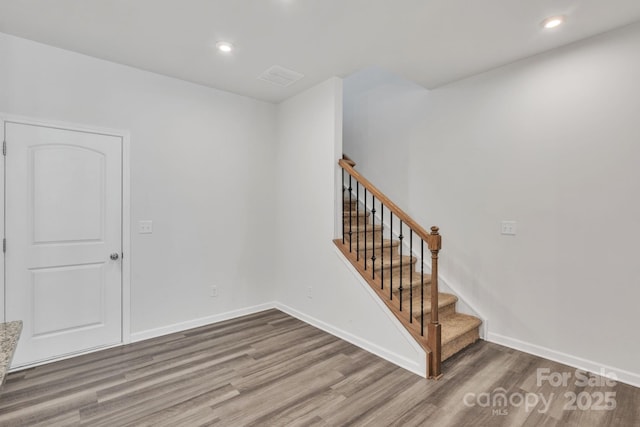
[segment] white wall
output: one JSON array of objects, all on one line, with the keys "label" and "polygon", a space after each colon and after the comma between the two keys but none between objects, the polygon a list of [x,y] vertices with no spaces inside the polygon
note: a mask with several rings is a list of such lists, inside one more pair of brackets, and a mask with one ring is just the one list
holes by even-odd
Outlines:
[{"label": "white wall", "polygon": [[[132,235],[131,330],[139,336],[153,335],[194,320],[273,301],[274,225],[275,106],[247,98],[165,77],[9,36],[0,34],[0,112],[79,124],[128,130],[131,136],[131,204]],[[137,235],[137,220],[154,220],[154,234]],[[210,285],[218,285],[219,298],[209,298]]]},{"label": "white wall", "polygon": [[409,189],[408,168],[400,166],[408,165],[410,153],[409,136],[420,121],[420,115],[424,112],[427,91],[423,87],[377,67],[370,67],[353,74],[344,80],[344,151],[357,163],[356,168],[384,193],[402,208],[407,207]]},{"label": "white wall", "polygon": [[[584,368],[612,367],[625,381],[640,384],[638,325],[640,321],[637,307],[640,296],[640,267],[637,246],[640,236],[640,129],[638,122],[640,107],[640,25],[635,25],[427,92],[420,117],[405,136],[411,152],[404,166],[408,171],[408,212],[424,225],[439,224],[443,233],[442,276],[488,318],[489,339]],[[500,220],[518,220],[518,233],[516,237],[500,236]],[[405,114],[415,116],[415,104],[405,104]],[[366,117],[380,127],[380,115]],[[365,120],[344,127],[370,126]],[[388,156],[387,150],[378,150],[379,157]],[[354,142],[345,140],[347,153]],[[359,168],[367,167],[354,156]]]},{"label": "white wall", "polygon": [[[278,159],[276,188],[278,205],[277,224],[278,245],[274,247],[278,254],[276,280],[277,285],[276,296],[282,309],[391,360],[411,370],[424,374],[426,356],[372,292],[366,283],[347,267],[332,241],[337,236],[334,219],[335,205],[340,206],[336,183],[337,162],[342,152],[341,130],[342,118],[342,80],[333,78],[278,105]],[[310,287],[312,298],[308,297]]]},{"label": "white wall", "polygon": [[[58,49],[0,33],[0,113],[127,131],[131,134],[131,329],[134,341],[209,322],[257,307],[270,307],[278,299],[278,307],[415,371],[425,372],[424,354],[338,254],[332,242],[337,226],[334,222],[336,196],[335,177],[341,145],[342,88],[340,79],[333,79],[278,106]],[[138,220],[154,220],[153,235],[136,234]],[[218,287],[219,297],[209,298],[211,284]],[[307,287],[312,286],[313,299],[307,298]]]}]

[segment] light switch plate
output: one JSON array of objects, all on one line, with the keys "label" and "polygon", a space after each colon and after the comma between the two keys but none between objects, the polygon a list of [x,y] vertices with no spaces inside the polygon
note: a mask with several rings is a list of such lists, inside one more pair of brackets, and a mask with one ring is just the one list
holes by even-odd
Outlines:
[{"label": "light switch plate", "polygon": [[504,235],[508,235],[515,236],[517,233],[517,222],[515,221],[502,221],[501,224],[501,234]]},{"label": "light switch plate", "polygon": [[139,225],[138,230],[139,234],[152,234],[153,232],[153,222],[150,220],[142,220],[137,224]]}]

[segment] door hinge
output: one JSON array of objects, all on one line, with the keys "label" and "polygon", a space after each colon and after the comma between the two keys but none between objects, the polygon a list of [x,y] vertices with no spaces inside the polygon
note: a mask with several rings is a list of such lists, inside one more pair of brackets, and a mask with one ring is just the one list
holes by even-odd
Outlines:
[{"label": "door hinge", "polygon": [[2,152],[4,157],[5,155],[6,157],[7,147],[6,140],[4,140],[3,143]]}]

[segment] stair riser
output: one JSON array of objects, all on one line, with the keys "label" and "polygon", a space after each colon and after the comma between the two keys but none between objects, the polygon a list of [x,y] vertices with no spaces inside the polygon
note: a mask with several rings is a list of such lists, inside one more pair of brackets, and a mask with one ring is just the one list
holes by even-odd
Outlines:
[{"label": "stair riser", "polygon": [[[453,304],[449,304],[445,306],[440,307],[438,312],[440,319],[446,316],[451,315],[455,313],[455,303]],[[431,302],[430,299],[427,299],[427,294],[425,294],[424,308],[425,310],[425,320],[430,318],[430,306]],[[414,303],[414,314],[415,312],[414,318],[419,318],[420,316],[419,301],[417,305],[415,300]]]},{"label": "stair riser", "polygon": [[454,314],[456,311],[455,304],[452,304],[439,308],[439,313],[438,313],[440,317],[443,317]]},{"label": "stair riser", "polygon": [[370,215],[370,211],[364,208],[362,205],[358,206],[354,203],[350,208],[348,204],[345,204],[344,209],[344,214],[346,214],[349,212],[355,212],[359,211],[361,213],[366,212]]},{"label": "stair riser", "polygon": [[455,354],[459,352],[463,349],[477,341],[479,338],[479,328],[475,328],[467,332],[449,343],[443,345],[442,350],[442,355],[441,360],[444,361]]},{"label": "stair riser", "polygon": [[[383,275],[392,275],[399,278],[402,270],[402,275],[404,279],[409,279],[412,269],[414,275],[418,274],[414,269],[415,263],[410,261],[407,257],[403,258],[401,263],[401,257],[396,257],[392,258],[392,264],[389,264],[389,257],[376,257],[375,261],[372,260],[373,255],[368,252],[366,259],[362,250],[359,262],[363,264],[367,261],[367,270],[371,269],[373,263],[373,269],[377,274],[382,271],[384,271]],[[381,266],[382,260],[384,263],[382,267]],[[353,249],[355,254],[356,248]]]},{"label": "stair riser", "polygon": [[[400,278],[399,269],[394,268],[394,270],[391,274],[388,269],[384,269],[381,273],[381,270],[374,270],[372,276],[372,272],[370,266],[367,266],[367,273],[369,276],[374,278],[374,280],[378,281],[382,275],[385,287],[392,282],[394,290],[399,286],[401,281]],[[409,287],[410,281],[410,274],[409,276],[410,267],[403,267],[402,281],[403,287]]]},{"label": "stair riser", "polygon": [[[371,241],[372,237],[376,239],[376,241],[380,241],[381,237],[381,230],[371,231],[367,229],[366,236],[367,241]],[[359,236],[360,241],[364,243],[365,237],[365,232],[363,231],[360,232],[352,231],[352,242],[355,247],[355,245]],[[345,240],[347,243],[350,241],[349,230],[348,224],[345,228]],[[355,224],[352,225],[355,227]]]},{"label": "stair riser", "polygon": [[[414,269],[415,264],[411,263],[403,263],[401,268],[400,265],[399,258],[397,263],[394,261],[392,268],[388,266],[383,268],[385,276],[391,274],[395,280],[397,277],[399,281],[401,274],[403,279],[404,280],[409,281],[412,270],[415,276],[417,274]],[[381,271],[376,265],[376,272]]]},{"label": "stair riser", "polygon": [[[370,219],[363,216],[360,216],[360,220],[357,219],[359,218],[355,215],[354,214],[351,218],[351,226],[353,227],[357,227],[359,223],[359,225],[371,224],[371,221],[368,220]],[[347,216],[345,217],[344,218],[344,225],[345,231],[349,231],[349,217]]]},{"label": "stair riser", "polygon": [[[388,290],[389,285],[392,284],[394,293],[398,294],[400,286],[400,281],[399,279],[394,277],[392,282],[385,277],[383,282],[384,286],[385,287],[383,288]],[[403,280],[402,284],[403,290],[404,293],[408,293],[410,288],[410,284],[408,280],[409,279],[405,280],[407,281]],[[415,286],[414,287],[414,292],[419,292],[419,287]]]},{"label": "stair riser", "polygon": [[[403,301],[408,301],[410,293],[410,283],[403,283]],[[400,294],[399,288],[400,282],[394,279],[393,284],[394,299],[398,298]],[[420,287],[415,285],[414,284],[413,291],[413,296],[418,295],[420,291]],[[388,290],[389,285],[385,279],[385,285],[384,289]]]},{"label": "stair riser", "polygon": [[365,211],[363,207],[358,210],[356,210],[354,206],[354,209],[345,209],[343,213],[343,217],[347,218],[351,215],[354,216],[358,214],[363,215],[369,216],[370,217],[371,215],[369,211]]},{"label": "stair riser", "polygon": [[[404,277],[403,274],[402,286],[404,291],[407,292],[409,291],[410,287],[413,287],[413,291],[416,295],[420,292],[420,288],[422,285],[419,274],[414,273],[413,278],[413,284],[409,282],[409,277]],[[400,283],[399,276],[393,276],[393,286],[394,292],[398,293]],[[424,280],[425,287],[424,296],[428,295],[427,290],[429,281],[429,277],[425,277]],[[385,274],[384,278],[384,282],[385,288],[389,285],[389,278]],[[377,281],[380,285],[379,277]]]},{"label": "stair riser", "polygon": [[[399,288],[400,282],[400,267],[396,268],[394,264],[393,272],[388,269],[384,269],[382,273],[383,283],[386,285],[392,282],[394,289]],[[411,266],[402,266],[402,281],[403,287],[408,287],[410,283],[410,276]],[[379,279],[381,275],[379,270],[375,270],[375,277]],[[417,273],[414,273],[414,277],[419,277]]]},{"label": "stair riser", "polygon": [[[384,247],[376,246],[374,250],[373,246],[366,249],[366,256],[369,260],[375,253],[377,259],[384,258],[382,259],[387,260],[391,257],[395,258],[399,256],[398,247]],[[360,256],[361,258],[365,256],[364,241],[360,241]],[[371,245],[371,240],[367,240],[368,245]],[[378,244],[379,240],[376,241]]]}]

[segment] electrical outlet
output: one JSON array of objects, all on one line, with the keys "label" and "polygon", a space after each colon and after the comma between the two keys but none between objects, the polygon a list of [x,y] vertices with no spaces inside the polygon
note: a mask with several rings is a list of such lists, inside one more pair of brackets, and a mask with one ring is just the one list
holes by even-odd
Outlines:
[{"label": "electrical outlet", "polygon": [[138,222],[138,230],[139,234],[152,234],[153,232],[153,221],[149,220],[142,220]]},{"label": "electrical outlet", "polygon": [[307,297],[310,299],[314,298],[313,297],[312,288],[310,285],[307,289]]},{"label": "electrical outlet", "polygon": [[501,224],[501,234],[504,235],[508,235],[515,236],[517,233],[517,222],[515,221],[502,221]]},{"label": "electrical outlet", "polygon": [[210,290],[210,297],[214,298],[218,296],[218,291],[217,286],[212,286]]}]

